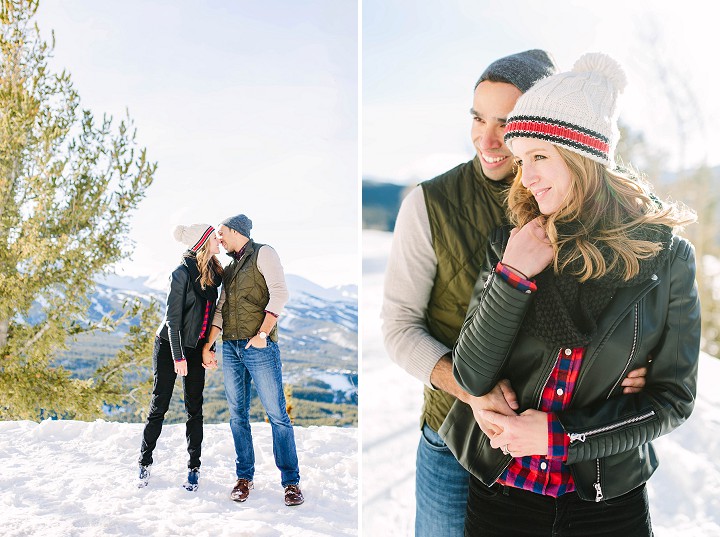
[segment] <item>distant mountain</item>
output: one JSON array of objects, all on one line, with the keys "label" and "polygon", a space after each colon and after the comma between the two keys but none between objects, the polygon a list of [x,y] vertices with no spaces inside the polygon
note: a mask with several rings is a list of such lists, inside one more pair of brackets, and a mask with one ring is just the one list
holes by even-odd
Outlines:
[{"label": "distant mountain", "polygon": [[[357,347],[358,316],[357,309],[357,285],[351,285],[329,288],[325,288],[297,275],[286,275],[290,298],[279,321],[281,336],[290,348],[307,345],[308,341],[330,341],[342,348],[335,350],[343,355],[356,355]],[[89,321],[98,321],[110,311],[121,312],[126,301],[138,298],[147,304],[151,300],[158,301],[159,307],[164,308],[166,297],[166,292],[147,286],[148,278],[110,275],[98,281],[96,289],[91,298],[91,305],[88,315]]]},{"label": "distant mountain", "polygon": [[[412,186],[404,186],[367,177],[362,180],[362,229],[373,229],[385,231],[393,231],[398,211],[402,200]],[[692,181],[680,188],[674,185],[683,178],[696,176],[698,170],[688,170],[683,172],[665,172],[652,181],[661,197],[669,196],[673,199],[684,202],[692,209],[698,209],[697,193],[692,187]],[[709,182],[713,190],[710,194],[714,199],[720,199],[720,166],[708,168],[709,176],[713,179]],[[715,205],[716,212],[715,217],[720,219],[720,202]],[[708,202],[704,197],[703,202]]]},{"label": "distant mountain", "polygon": [[[353,285],[325,288],[297,275],[286,275],[291,297],[278,321],[285,382],[292,385],[293,397],[299,400],[297,423],[302,424],[329,424],[356,425],[358,373],[358,323],[357,286]],[[98,280],[95,292],[91,296],[87,320],[98,321],[111,310],[118,313],[124,310],[126,301],[138,298],[146,304],[154,299],[161,310],[165,307],[166,291],[157,289],[160,278],[118,276],[113,274]],[[131,324],[138,321],[134,319],[122,324],[115,333],[95,333],[79,337],[62,355],[59,362],[77,377],[86,378],[103,361],[113,356],[122,345],[122,339]],[[213,380],[208,382],[205,395],[207,401],[221,401],[215,407],[219,413],[225,411],[221,371],[213,373]],[[36,304],[31,322],[39,321],[40,304]],[[206,421],[222,421],[223,417],[209,412]],[[303,417],[302,412],[313,414],[314,418]],[[355,413],[348,416],[349,404]]]},{"label": "distant mountain", "polygon": [[357,285],[350,284],[328,288],[323,287],[302,277],[291,274],[286,274],[286,282],[291,295],[291,302],[296,294],[300,295],[304,294],[330,301],[357,301],[358,295],[358,290]]},{"label": "distant mountain", "polygon": [[381,182],[373,179],[363,178],[362,185],[362,225],[363,229],[373,229],[385,231],[393,231],[396,218],[402,200],[409,187],[385,182]]}]

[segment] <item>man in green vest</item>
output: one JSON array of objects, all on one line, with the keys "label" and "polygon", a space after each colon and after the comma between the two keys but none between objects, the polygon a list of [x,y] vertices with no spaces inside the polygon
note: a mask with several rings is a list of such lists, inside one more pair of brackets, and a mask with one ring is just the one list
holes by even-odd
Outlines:
[{"label": "man in green vest", "polygon": [[247,216],[241,214],[224,220],[217,232],[223,246],[234,260],[225,268],[221,293],[213,320],[210,335],[203,351],[203,363],[210,368],[216,363],[210,349],[222,329],[223,343],[223,371],[226,394],[230,411],[230,425],[235,445],[237,481],[231,492],[231,499],[238,502],[246,501],[253,487],[254,471],[254,452],[249,419],[250,397],[250,385],[252,380],[268,416],[272,432],[274,461],[281,473],[285,504],[292,507],[305,501],[299,487],[300,475],[293,428],[288,415],[282,382],[280,353],[278,345],[277,320],[289,297],[280,258],[272,247],[254,242],[250,237],[252,222]]},{"label": "man in green vest", "polygon": [[[385,345],[391,359],[425,384],[420,439],[416,461],[416,536],[463,536],[469,474],[456,460],[437,432],[456,398],[472,406],[474,410],[489,409],[508,415],[519,407],[509,381],[503,380],[485,397],[472,397],[458,386],[452,374],[451,350],[464,320],[470,297],[485,255],[487,237],[492,230],[505,222],[505,194],[514,175],[514,159],[503,140],[505,120],[518,98],[536,82],[557,71],[552,58],[543,50],[530,50],[496,60],[484,71],[474,86],[471,137],[476,153],[473,159],[413,189],[403,201],[396,223],[385,279],[382,313]],[[643,369],[631,372],[622,384],[630,391],[644,386]],[[485,433],[494,431],[492,424],[480,422]]]}]

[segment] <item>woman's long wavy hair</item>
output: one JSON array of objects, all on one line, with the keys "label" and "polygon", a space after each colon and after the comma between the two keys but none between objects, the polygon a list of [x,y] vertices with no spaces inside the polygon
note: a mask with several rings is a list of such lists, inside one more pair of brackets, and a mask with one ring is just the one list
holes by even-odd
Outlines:
[{"label": "woman's long wavy hair", "polygon": [[[651,194],[650,186],[635,170],[612,169],[568,149],[554,145],[571,171],[572,183],[565,202],[555,213],[543,217],[545,230],[555,252],[553,267],[556,273],[560,273],[570,265],[582,267],[569,272],[581,282],[602,277],[609,272],[620,272],[626,282],[639,273],[639,260],[651,258],[662,249],[662,244],[638,238],[630,232],[643,225],[666,225],[677,231],[696,220],[696,215],[684,206],[676,203],[660,201]],[[507,196],[511,223],[519,227],[542,215],[532,193],[522,185],[522,168],[519,169]]]},{"label": "woman's long wavy hair", "polygon": [[200,274],[200,283],[203,290],[209,286],[214,284],[215,275],[223,276],[223,267],[214,254],[210,253],[209,248],[211,241],[208,239],[198,251],[196,255],[197,263]]}]

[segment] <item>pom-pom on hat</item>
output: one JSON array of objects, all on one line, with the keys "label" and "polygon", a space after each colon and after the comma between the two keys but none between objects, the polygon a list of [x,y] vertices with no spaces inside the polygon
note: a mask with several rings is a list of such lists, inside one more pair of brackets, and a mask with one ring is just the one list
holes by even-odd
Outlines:
[{"label": "pom-pom on hat", "polygon": [[482,82],[486,80],[509,83],[515,86],[524,93],[539,80],[558,72],[552,57],[546,51],[539,49],[532,49],[501,58],[490,64],[481,75],[475,85],[475,89]]},{"label": "pom-pom on hat", "polygon": [[209,238],[215,230],[215,227],[205,224],[193,224],[188,226],[180,225],[176,226],[173,232],[173,235],[176,240],[188,246],[190,250],[197,252]]},{"label": "pom-pom on hat", "polygon": [[507,120],[504,137],[505,142],[512,151],[512,140],[519,137],[538,138],[566,148],[608,166],[614,166],[614,151],[619,139],[617,123],[617,100],[627,84],[625,73],[619,63],[603,53],[587,53],[578,59],[571,71],[551,76],[540,81],[519,98]]}]

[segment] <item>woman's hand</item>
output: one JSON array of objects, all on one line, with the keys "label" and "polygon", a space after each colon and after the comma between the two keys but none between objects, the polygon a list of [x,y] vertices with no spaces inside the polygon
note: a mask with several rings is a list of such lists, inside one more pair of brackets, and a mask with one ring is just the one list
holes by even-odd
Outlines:
[{"label": "woman's hand", "polygon": [[509,452],[514,457],[519,457],[535,455],[547,456],[548,450],[548,430],[547,413],[530,409],[516,416],[508,416],[486,410],[480,411],[480,417],[496,426],[503,431],[499,434],[491,437],[491,447]]},{"label": "woman's hand", "polygon": [[187,361],[188,360],[184,359],[179,361],[174,361],[174,370],[177,375],[184,376],[182,377],[187,376]]},{"label": "woman's hand", "polygon": [[516,394],[512,388],[509,380],[503,378],[488,394],[478,397],[470,396],[467,402],[472,409],[475,418],[482,431],[491,438],[501,433],[502,429],[495,425],[483,419],[480,414],[484,409],[508,416],[516,416],[515,412],[519,407]]},{"label": "woman's hand", "polygon": [[547,237],[540,216],[520,228],[516,228],[511,231],[509,240],[501,262],[510,268],[522,272],[525,277],[529,279],[541,272],[551,263],[554,257],[554,251]]},{"label": "woman's hand", "polygon": [[267,347],[267,338],[262,338],[257,334],[251,338],[244,349],[248,349],[250,346],[258,348],[263,348]]},{"label": "woman's hand", "polygon": [[218,365],[217,360],[215,357],[215,352],[211,351],[208,347],[204,347],[202,353],[202,366],[206,369],[217,369]]}]

